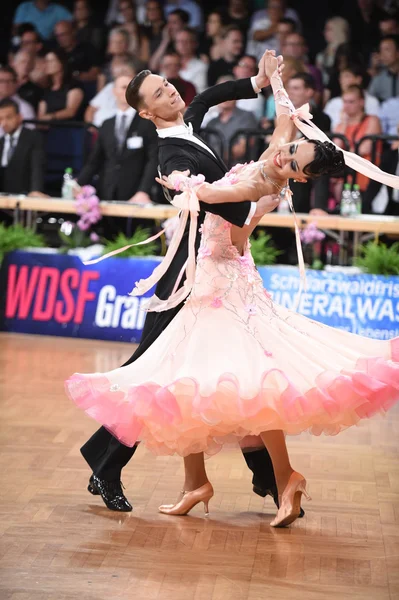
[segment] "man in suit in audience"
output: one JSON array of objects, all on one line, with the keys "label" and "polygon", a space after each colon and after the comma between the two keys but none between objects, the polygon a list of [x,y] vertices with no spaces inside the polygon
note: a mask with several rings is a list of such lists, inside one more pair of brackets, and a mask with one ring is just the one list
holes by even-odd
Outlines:
[{"label": "man in suit in audience", "polygon": [[[99,175],[98,194],[102,200],[120,200],[142,205],[151,204],[151,196],[152,188],[157,186],[155,179],[157,172],[157,138],[155,128],[153,124],[140,118],[136,111],[127,104],[125,97],[126,89],[131,79],[129,76],[123,75],[116,79],[114,85],[114,92],[117,104],[117,111],[116,116],[106,120],[100,128],[98,138],[86,164],[80,174],[77,180],[81,186],[91,183],[95,175]],[[113,235],[126,228],[126,221],[115,218],[108,218],[104,224],[108,235]]]},{"label": "man in suit in audience", "polygon": [[25,128],[22,123],[22,116],[17,102],[10,98],[0,100],[0,126],[4,131],[4,135],[0,140],[0,158],[1,162],[0,179],[0,191],[12,194],[19,194],[42,195],[44,183],[44,168],[45,162],[43,142],[41,134],[37,131]]}]

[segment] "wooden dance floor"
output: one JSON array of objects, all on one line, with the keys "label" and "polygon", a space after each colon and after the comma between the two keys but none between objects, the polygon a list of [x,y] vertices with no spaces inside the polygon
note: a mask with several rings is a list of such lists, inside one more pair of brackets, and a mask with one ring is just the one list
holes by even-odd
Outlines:
[{"label": "wooden dance floor", "polygon": [[208,469],[216,494],[210,505],[210,518],[204,517],[202,507],[196,507],[188,517],[170,517],[157,513],[158,504],[175,500],[183,479],[182,461],[177,457],[155,458],[142,446],[124,471],[125,492],[134,505],[133,513],[113,513],[106,509],[99,497],[93,497],[85,490],[90,472],[79,452],[79,447],[97,427],[64,396],[63,380],[74,371],[104,371],[122,364],[133,350],[128,344],[20,335],[0,334],[0,472],[1,600],[265,600],[319,600],[327,598],[343,600],[399,600],[399,409],[395,407],[385,419],[378,418],[335,438],[313,438],[307,435],[288,439],[293,466],[306,475],[313,501],[304,505],[306,517],[285,530],[274,530],[268,525],[275,511],[270,498],[265,502],[251,492],[250,475],[239,450],[227,450],[208,461]]}]

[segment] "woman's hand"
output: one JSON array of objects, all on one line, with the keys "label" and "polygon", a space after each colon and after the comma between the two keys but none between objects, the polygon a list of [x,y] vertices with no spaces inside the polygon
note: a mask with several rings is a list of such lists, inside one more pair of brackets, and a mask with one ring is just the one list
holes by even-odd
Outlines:
[{"label": "woman's hand", "polygon": [[280,75],[283,69],[283,58],[280,54],[277,58],[274,50],[266,50],[264,57],[264,61],[265,75],[270,79],[277,69]]},{"label": "woman's hand", "polygon": [[159,184],[168,189],[173,190],[177,190],[180,189],[175,186],[185,181],[184,180],[189,178],[190,170],[182,171],[175,170],[168,176],[163,175],[162,178],[156,177],[155,179]]}]

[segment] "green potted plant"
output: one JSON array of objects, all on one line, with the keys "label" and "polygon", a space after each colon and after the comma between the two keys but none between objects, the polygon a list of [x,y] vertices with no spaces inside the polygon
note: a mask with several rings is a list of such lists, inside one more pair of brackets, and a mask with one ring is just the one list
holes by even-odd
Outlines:
[{"label": "green potted plant", "polygon": [[399,242],[396,242],[388,248],[386,244],[380,243],[370,242],[367,244],[359,247],[359,252],[360,256],[355,259],[355,265],[359,267],[365,272],[370,274],[391,276],[394,275],[399,276]]},{"label": "green potted plant", "polygon": [[20,250],[28,248],[40,248],[46,246],[42,235],[35,233],[31,228],[26,228],[19,224],[6,226],[0,222],[0,266],[5,254],[16,250]]},{"label": "green potted plant", "polygon": [[253,257],[255,264],[259,266],[272,265],[276,263],[277,258],[282,252],[276,249],[271,241],[271,236],[267,234],[262,230],[260,230],[255,238],[253,235],[250,240],[251,244],[251,253]]}]

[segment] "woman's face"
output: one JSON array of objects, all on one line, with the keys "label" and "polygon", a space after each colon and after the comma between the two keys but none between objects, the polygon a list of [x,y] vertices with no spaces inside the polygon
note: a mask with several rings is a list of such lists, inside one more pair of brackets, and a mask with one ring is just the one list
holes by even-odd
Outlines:
[{"label": "woman's face", "polygon": [[110,35],[108,46],[108,53],[111,55],[122,55],[128,53],[128,45],[126,39],[124,35],[116,32]]},{"label": "woman's face", "polygon": [[89,19],[90,15],[90,11],[87,3],[86,0],[79,0],[75,2],[74,11],[74,18],[76,22],[85,21]]},{"label": "woman's face", "polygon": [[348,117],[354,117],[364,112],[364,100],[360,97],[358,93],[354,92],[347,92],[343,94],[343,109],[345,113],[346,113]]},{"label": "woman's face", "polygon": [[62,64],[54,53],[51,52],[46,55],[45,60],[45,67],[46,73],[48,76],[52,76],[62,72],[63,68],[62,69]]},{"label": "woman's face", "polygon": [[324,36],[327,43],[332,43],[334,40],[334,28],[331,22],[327,22],[324,29]]},{"label": "woman's face", "polygon": [[219,34],[222,27],[221,18],[219,14],[217,13],[211,13],[208,17],[206,25],[206,32],[208,37],[213,37]]},{"label": "woman's face", "polygon": [[121,14],[123,18],[125,23],[130,23],[134,21],[135,14],[134,9],[131,2],[128,0],[121,0],[119,3],[119,9]]},{"label": "woman's face", "polygon": [[148,1],[146,6],[147,20],[151,23],[155,23],[161,21],[162,21],[162,11],[160,6],[158,2],[156,1]]},{"label": "woman's face", "polygon": [[314,160],[315,152],[315,147],[312,142],[304,141],[295,141],[290,143],[281,145],[272,156],[269,164],[270,176],[273,180],[273,176],[280,179],[294,179],[303,182],[307,181],[307,176],[303,171],[306,166]]}]

